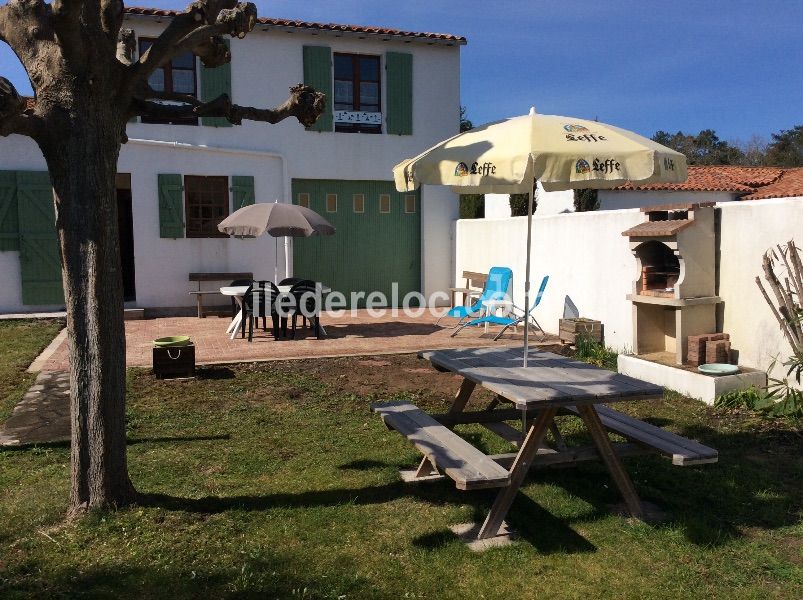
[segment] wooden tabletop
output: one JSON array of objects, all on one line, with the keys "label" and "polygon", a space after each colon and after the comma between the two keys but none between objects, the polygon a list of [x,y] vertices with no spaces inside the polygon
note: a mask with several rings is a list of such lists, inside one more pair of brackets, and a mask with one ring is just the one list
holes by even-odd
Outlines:
[{"label": "wooden tabletop", "polygon": [[522,367],[523,347],[497,347],[492,348],[475,348],[419,352],[418,357],[429,360],[439,370],[453,372],[511,401],[517,408],[532,410],[542,406],[565,406],[583,404],[592,404],[643,399],[660,399],[664,393],[661,387],[556,354],[530,348],[527,368]]}]

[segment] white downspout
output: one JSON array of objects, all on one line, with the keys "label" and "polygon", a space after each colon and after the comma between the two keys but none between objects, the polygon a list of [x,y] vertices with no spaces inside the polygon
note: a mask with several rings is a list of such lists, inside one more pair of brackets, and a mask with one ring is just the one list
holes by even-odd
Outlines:
[{"label": "white downspout", "polygon": [[[213,152],[237,155],[275,158],[281,161],[283,185],[283,202],[291,202],[291,185],[286,157],[282,154],[277,152],[197,144],[192,144],[183,142],[130,138],[127,143],[131,144],[161,147],[192,151]],[[285,236],[284,241],[285,265],[285,277],[290,277],[290,260],[291,244],[289,238]]]}]

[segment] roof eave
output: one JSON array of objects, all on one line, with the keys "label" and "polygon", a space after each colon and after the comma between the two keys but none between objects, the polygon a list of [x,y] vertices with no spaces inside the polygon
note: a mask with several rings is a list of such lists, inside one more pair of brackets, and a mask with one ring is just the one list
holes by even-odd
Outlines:
[{"label": "roof eave", "polygon": [[400,41],[404,43],[412,43],[453,47],[466,45],[468,41],[464,38],[460,39],[447,39],[422,36],[410,36],[395,34],[368,32],[362,32],[316,29],[310,28],[258,23],[256,27],[264,31],[276,31],[290,33],[297,33],[305,35],[332,37],[342,37],[377,40],[387,42]]},{"label": "roof eave", "polygon": [[[451,47],[467,45],[466,38],[456,36],[452,39],[437,37],[396,34],[381,32],[335,30],[267,23],[257,21],[254,30],[269,31],[277,31],[289,33],[297,33],[305,35],[333,37],[348,37],[362,39],[371,39],[389,42],[398,41],[405,43],[413,43],[434,46],[444,46]],[[159,23],[173,19],[174,15],[158,15],[126,12],[123,19],[140,19],[149,20]]]}]

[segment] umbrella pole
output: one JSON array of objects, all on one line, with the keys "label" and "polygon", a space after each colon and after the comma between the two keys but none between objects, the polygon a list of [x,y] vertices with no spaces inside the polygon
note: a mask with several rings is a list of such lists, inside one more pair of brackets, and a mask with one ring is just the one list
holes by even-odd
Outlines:
[{"label": "umbrella pole", "polygon": [[275,242],[275,257],[274,278],[274,282],[277,286],[279,281],[278,276],[278,238],[274,238]]},{"label": "umbrella pole", "polygon": [[290,268],[290,259],[292,248],[292,239],[286,235],[284,238],[285,268],[285,277],[291,277]]},{"label": "umbrella pole", "polygon": [[534,181],[533,190],[528,196],[527,213],[527,232],[526,255],[525,277],[524,300],[524,344],[523,367],[527,367],[528,360],[529,338],[530,284],[531,250],[532,226],[532,201],[535,194],[535,186],[537,185]]}]

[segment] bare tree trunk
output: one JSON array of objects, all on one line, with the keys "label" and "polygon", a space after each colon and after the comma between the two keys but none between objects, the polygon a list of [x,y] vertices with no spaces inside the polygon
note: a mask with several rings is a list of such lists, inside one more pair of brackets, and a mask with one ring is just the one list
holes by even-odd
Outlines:
[{"label": "bare tree trunk", "polygon": [[70,357],[72,460],[70,510],[73,514],[92,508],[119,507],[131,502],[135,495],[127,470],[125,426],[125,345],[121,269],[119,255],[115,178],[120,147],[121,117],[110,105],[83,98],[77,112],[65,118],[65,127],[59,129],[63,136],[50,136],[42,146],[56,195],[57,225],[61,247]]}]

